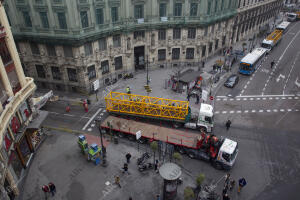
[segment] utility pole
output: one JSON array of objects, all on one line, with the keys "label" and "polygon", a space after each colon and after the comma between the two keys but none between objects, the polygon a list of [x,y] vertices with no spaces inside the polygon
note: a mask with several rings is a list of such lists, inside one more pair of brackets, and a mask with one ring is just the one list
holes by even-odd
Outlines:
[{"label": "utility pole", "polygon": [[146,81],[146,85],[149,85],[149,80],[148,67],[148,55],[146,55],[146,76],[147,80]]}]

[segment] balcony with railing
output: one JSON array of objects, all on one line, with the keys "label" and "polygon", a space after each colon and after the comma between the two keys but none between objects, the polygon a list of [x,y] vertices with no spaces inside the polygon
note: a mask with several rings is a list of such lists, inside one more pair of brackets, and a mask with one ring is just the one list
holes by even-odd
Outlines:
[{"label": "balcony with railing", "polygon": [[15,96],[9,98],[9,100],[5,107],[0,116],[0,144],[2,144],[3,136],[4,133],[8,124],[9,124],[11,118],[16,112],[20,104],[21,104],[35,91],[36,87],[34,83],[32,78],[26,77],[26,82],[27,82],[25,86],[21,88],[21,90],[15,94]]}]

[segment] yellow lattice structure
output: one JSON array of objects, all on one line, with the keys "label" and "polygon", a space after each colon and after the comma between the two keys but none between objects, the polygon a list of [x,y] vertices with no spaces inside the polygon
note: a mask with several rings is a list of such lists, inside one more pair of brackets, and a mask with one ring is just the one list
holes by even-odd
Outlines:
[{"label": "yellow lattice structure", "polygon": [[172,120],[177,120],[181,121],[185,120],[185,119],[188,114],[189,102],[187,101],[181,101],[161,98],[145,96],[132,94],[121,93],[115,92],[111,92],[105,97],[106,105],[106,110],[109,112],[120,113],[132,115],[145,116],[157,118],[162,118]]},{"label": "yellow lattice structure", "polygon": [[281,38],[282,34],[282,30],[277,30],[273,31],[270,35],[268,35],[266,39],[269,40],[273,40],[275,42]]}]

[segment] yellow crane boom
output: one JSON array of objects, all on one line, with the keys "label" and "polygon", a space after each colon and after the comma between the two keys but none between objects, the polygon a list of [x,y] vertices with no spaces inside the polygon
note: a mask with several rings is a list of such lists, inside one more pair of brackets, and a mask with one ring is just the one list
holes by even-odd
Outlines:
[{"label": "yellow crane boom", "polygon": [[131,115],[143,116],[148,117],[161,118],[165,119],[172,120],[184,121],[189,113],[189,101],[183,101],[167,99],[154,97],[145,96],[133,94],[129,94],[116,92],[110,92],[105,98],[106,106],[106,110],[109,112],[119,113]]}]

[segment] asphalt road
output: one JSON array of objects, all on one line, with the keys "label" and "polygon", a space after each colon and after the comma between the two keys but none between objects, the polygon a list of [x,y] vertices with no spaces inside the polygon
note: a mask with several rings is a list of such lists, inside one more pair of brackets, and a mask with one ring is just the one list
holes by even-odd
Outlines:
[{"label": "asphalt road", "polygon": [[[300,42],[300,22],[292,24],[289,30],[285,33],[281,42],[270,53],[254,74],[250,76],[240,76],[240,80],[234,89],[226,88],[222,85],[224,81],[220,82],[215,100],[215,121],[214,134],[231,138],[239,142],[239,154],[235,166],[230,172],[233,178],[245,177],[248,183],[241,194],[237,196],[236,191],[230,193],[231,199],[260,199],[264,200],[289,199],[300,199],[300,195],[296,189],[300,187],[300,145],[298,141],[300,141],[300,125],[299,121],[300,117],[300,70],[299,66]],[[90,106],[87,114],[81,106],[71,106],[71,113],[65,113],[65,101],[47,103],[44,109],[51,112],[44,124],[49,126],[53,126],[75,130],[96,135],[98,134],[95,123],[95,118],[104,119],[107,115],[103,106],[100,102]],[[210,164],[202,161],[193,160],[185,156],[183,157],[184,169],[192,176],[205,172],[207,182],[217,182],[226,172],[214,169]],[[162,89],[163,79],[158,83],[152,81],[153,89],[170,98],[171,93]],[[225,130],[225,122],[228,118],[232,120],[232,126],[229,131]],[[217,186],[217,191],[222,192],[222,180]],[[269,63],[275,59],[276,65],[271,69]],[[177,98],[186,99],[185,95]],[[135,79],[133,84],[140,80]],[[237,72],[236,68],[233,73]]]}]

